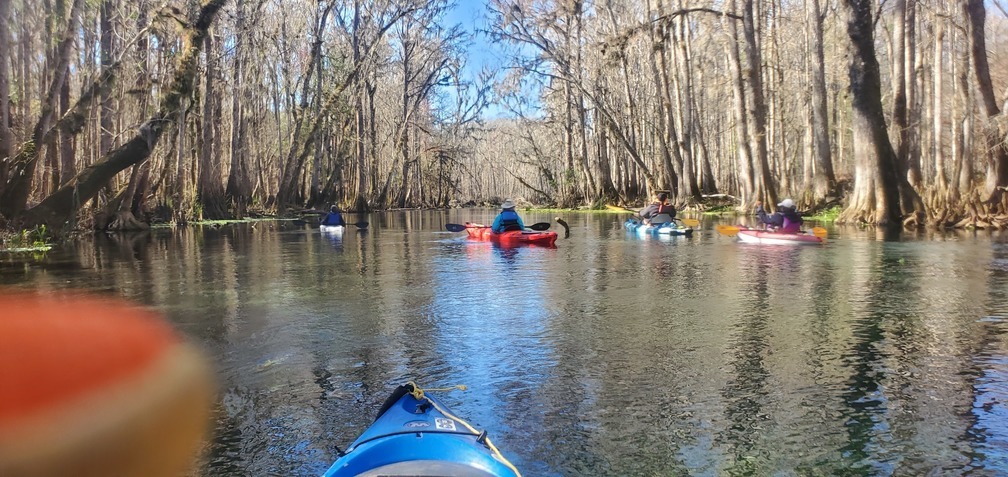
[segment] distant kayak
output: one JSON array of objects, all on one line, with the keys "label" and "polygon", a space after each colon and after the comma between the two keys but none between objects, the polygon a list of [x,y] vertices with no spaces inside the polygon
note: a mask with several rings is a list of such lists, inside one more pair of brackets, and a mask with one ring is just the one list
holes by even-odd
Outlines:
[{"label": "distant kayak", "polygon": [[324,224],[319,227],[321,232],[332,235],[342,235],[345,229],[345,226],[339,225],[324,225]]},{"label": "distant kayak", "polygon": [[668,222],[655,225],[648,225],[631,218],[624,221],[624,228],[629,231],[634,232],[641,236],[652,235],[689,236],[693,234],[693,228],[672,222]]},{"label": "distant kayak", "polygon": [[356,439],[325,473],[323,477],[352,476],[442,476],[521,477],[519,471],[500,453],[487,436],[486,431],[480,432],[454,414],[442,404],[411,382],[397,388],[382,406],[374,423]]},{"label": "distant kayak", "polygon": [[775,245],[797,245],[810,244],[814,245],[823,243],[823,239],[815,235],[808,233],[800,233],[794,234],[752,229],[742,229],[740,228],[737,233],[739,240],[744,243],[749,243]]},{"label": "distant kayak", "polygon": [[553,246],[558,236],[557,232],[549,231],[537,231],[521,230],[507,231],[500,233],[494,233],[489,226],[466,222],[465,229],[469,237],[473,239],[485,241],[490,241],[504,245],[511,245],[530,244],[548,246]]}]

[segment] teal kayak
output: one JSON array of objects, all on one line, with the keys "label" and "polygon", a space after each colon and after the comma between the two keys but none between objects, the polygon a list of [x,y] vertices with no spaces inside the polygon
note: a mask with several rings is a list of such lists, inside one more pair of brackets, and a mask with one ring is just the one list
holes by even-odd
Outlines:
[{"label": "teal kayak", "polygon": [[520,473],[498,450],[490,441],[485,431],[478,431],[411,382],[398,387],[385,402],[373,424],[368,428],[349,446],[326,472],[323,477],[352,476],[444,476],[450,475],[490,477],[520,477]]},{"label": "teal kayak", "polygon": [[685,236],[691,236],[693,232],[693,228],[679,224],[673,220],[659,224],[645,224],[631,217],[624,222],[624,228],[629,231],[637,233],[639,236],[656,235]]}]

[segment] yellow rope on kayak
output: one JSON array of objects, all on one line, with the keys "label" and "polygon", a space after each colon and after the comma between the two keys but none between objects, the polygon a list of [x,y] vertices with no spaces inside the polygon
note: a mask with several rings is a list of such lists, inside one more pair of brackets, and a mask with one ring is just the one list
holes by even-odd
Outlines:
[{"label": "yellow rope on kayak", "polygon": [[[435,401],[428,399],[427,402],[431,404],[435,409],[447,417],[460,423],[471,432],[477,435],[482,433],[477,430],[466,421],[454,415],[447,410],[438,405]],[[484,441],[488,447],[499,460],[515,473],[516,477],[521,477],[521,474],[515,466],[507,460],[495,445],[490,440],[487,436]],[[419,401],[425,398],[424,394],[425,390],[421,389],[415,382],[411,381],[407,383],[413,387],[412,396]],[[457,389],[463,391],[467,390],[467,385],[456,385],[446,388],[431,388],[426,391],[448,392]]]},{"label": "yellow rope on kayak", "polygon": [[463,384],[453,386],[445,388],[430,388],[425,390],[421,388],[413,381],[409,381],[407,384],[413,388],[412,395],[417,401],[424,399],[425,392],[448,392],[457,389],[463,391],[467,391],[467,386]]}]

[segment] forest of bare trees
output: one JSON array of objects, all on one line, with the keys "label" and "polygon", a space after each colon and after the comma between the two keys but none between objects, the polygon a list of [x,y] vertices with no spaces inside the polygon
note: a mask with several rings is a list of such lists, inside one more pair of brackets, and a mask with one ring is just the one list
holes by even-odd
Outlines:
[{"label": "forest of bare trees", "polygon": [[[840,220],[852,223],[1008,227],[1008,16],[999,0],[594,0],[486,0],[486,30],[448,21],[453,4],[447,0],[137,0],[13,0],[0,2],[0,226],[26,227],[131,229],[156,220],[176,222],[279,214],[336,203],[357,211],[410,207],[442,207],[517,198],[523,203],[575,207],[640,202],[654,190],[671,190],[678,206],[704,208],[711,198],[729,198],[739,210],[793,196],[805,210],[842,205]],[[483,67],[468,52],[476,39],[491,43],[501,59]]]}]

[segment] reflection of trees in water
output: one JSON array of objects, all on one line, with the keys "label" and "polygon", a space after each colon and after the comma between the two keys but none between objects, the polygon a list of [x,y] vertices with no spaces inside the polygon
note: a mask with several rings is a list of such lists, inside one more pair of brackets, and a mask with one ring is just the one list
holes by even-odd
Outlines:
[{"label": "reflection of trees in water", "polygon": [[769,373],[764,358],[768,350],[768,320],[769,296],[767,274],[777,264],[760,254],[756,263],[742,269],[740,273],[743,283],[750,283],[751,287],[743,291],[749,300],[743,300],[747,311],[739,316],[740,322],[733,333],[731,344],[733,348],[730,378],[720,392],[725,401],[724,413],[730,424],[718,434],[717,439],[733,451],[734,455],[726,470],[730,474],[759,474],[761,467],[765,462],[765,456],[760,456],[760,442],[769,417],[764,409],[768,393],[767,384]]},{"label": "reflection of trees in water", "polygon": [[984,318],[978,323],[979,331],[976,335],[976,348],[971,352],[970,367],[963,373],[971,378],[973,397],[968,418],[969,425],[959,438],[972,445],[967,454],[970,459],[970,466],[977,471],[985,471],[1008,476],[1008,425],[1004,422],[1008,414],[1008,341],[1005,337],[1008,333],[1008,244],[996,243],[991,246],[993,251],[991,263],[988,267],[988,295]]}]

